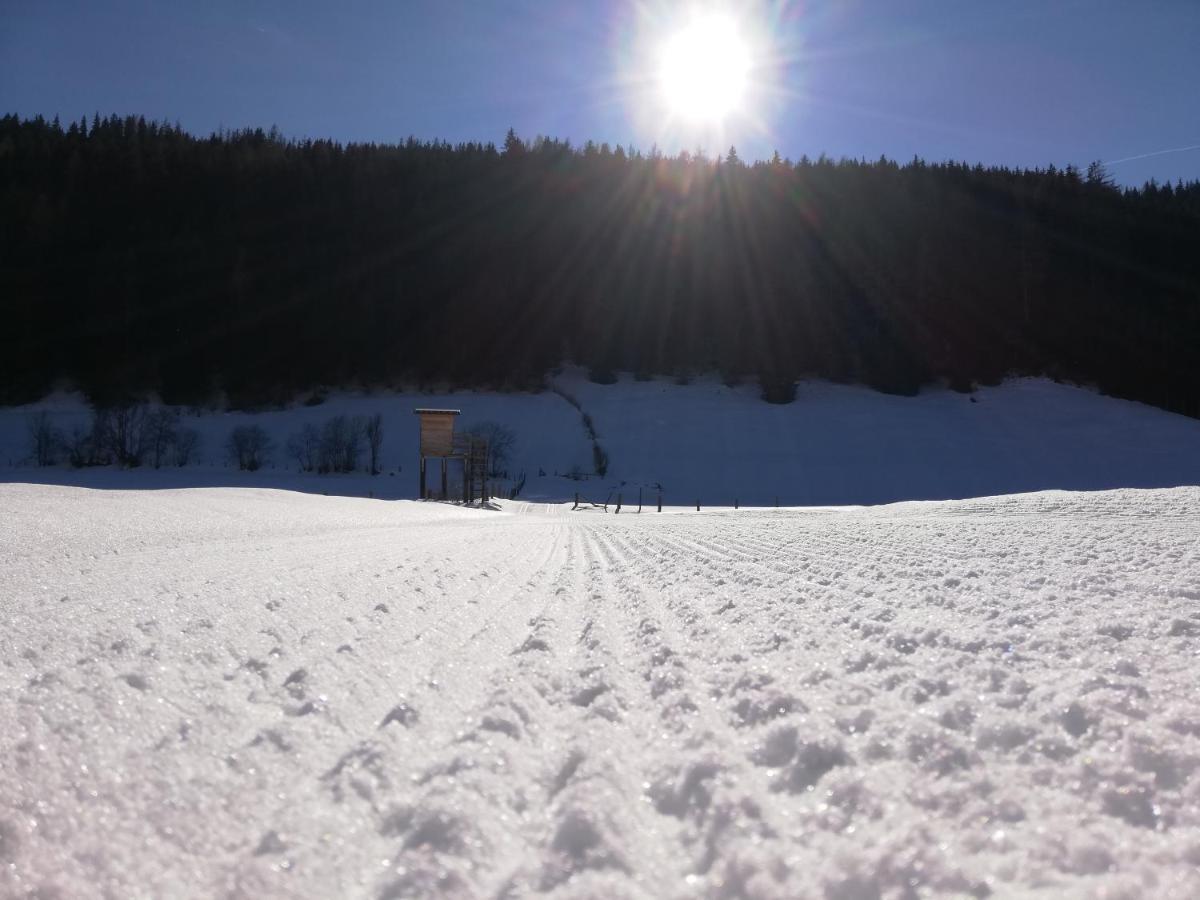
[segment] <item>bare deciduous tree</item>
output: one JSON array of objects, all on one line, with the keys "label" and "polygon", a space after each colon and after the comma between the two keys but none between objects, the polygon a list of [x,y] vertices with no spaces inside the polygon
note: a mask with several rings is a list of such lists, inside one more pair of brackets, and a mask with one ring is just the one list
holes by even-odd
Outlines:
[{"label": "bare deciduous tree", "polygon": [[184,427],[177,430],[173,448],[173,455],[175,466],[182,467],[188,465],[199,450],[201,439],[199,434],[196,430]]},{"label": "bare deciduous tree", "polygon": [[287,454],[296,460],[301,471],[311,472],[316,470],[321,461],[321,434],[315,425],[307,424],[300,431],[291,435],[287,443]]},{"label": "bare deciduous tree", "polygon": [[383,429],[382,414],[376,413],[365,420],[365,432],[370,454],[370,474],[375,475],[379,474],[379,459],[383,438]]},{"label": "bare deciduous tree", "polygon": [[358,468],[358,458],[361,453],[365,427],[362,417],[351,418],[340,414],[327,421],[321,431],[321,435],[318,471],[322,473],[335,472],[351,472]]},{"label": "bare deciduous tree", "polygon": [[92,449],[91,430],[75,425],[72,430],[70,435],[65,441],[69,464],[77,469],[89,465]]},{"label": "bare deciduous tree", "polygon": [[466,429],[466,433],[472,436],[486,439],[488,443],[488,476],[497,477],[504,475],[516,441],[515,432],[507,426],[493,421],[484,421]]},{"label": "bare deciduous tree", "polygon": [[105,410],[106,426],[103,433],[105,446],[116,462],[123,467],[132,468],[140,465],[145,455],[145,430],[147,418],[147,409],[144,403],[131,402],[118,405]]},{"label": "bare deciduous tree", "polygon": [[30,439],[31,454],[36,465],[43,467],[53,465],[57,462],[58,448],[64,442],[60,431],[54,427],[50,415],[47,411],[38,411],[30,415],[27,420]]},{"label": "bare deciduous tree", "polygon": [[231,458],[243,471],[257,471],[268,460],[272,443],[264,428],[258,425],[244,425],[235,427],[230,434],[227,447]]},{"label": "bare deciduous tree", "polygon": [[77,468],[108,465],[112,460],[109,448],[110,440],[109,434],[110,428],[108,411],[99,408],[93,412],[91,427],[75,426],[66,442],[69,463]]},{"label": "bare deciduous tree", "polygon": [[144,426],[144,448],[152,460],[154,468],[158,469],[167,460],[169,451],[178,439],[179,412],[164,406],[147,413]]}]

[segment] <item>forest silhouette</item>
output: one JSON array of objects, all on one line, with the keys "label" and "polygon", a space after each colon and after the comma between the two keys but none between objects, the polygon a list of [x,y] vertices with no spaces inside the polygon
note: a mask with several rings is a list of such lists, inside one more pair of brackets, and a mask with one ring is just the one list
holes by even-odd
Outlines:
[{"label": "forest silhouette", "polygon": [[102,404],[153,391],[169,402],[200,404],[222,395],[236,408],[279,404],[312,387],[401,384],[534,390],[564,360],[587,366],[598,382],[628,370],[642,377],[719,371],[728,381],[757,380],[767,401],[788,402],[800,377],[820,377],[905,395],[942,380],[959,391],[1017,374],[1048,375],[1193,416],[1200,415],[1200,182],[1118,188],[1102,167],[1025,169],[946,163],[807,159],[743,163],[732,147],[718,159],[509,135],[502,145],[409,140],[392,145],[285,139],[274,129],[227,132],[204,138],[135,116],[68,123],[9,115],[0,120],[0,401],[21,403],[68,382]]}]

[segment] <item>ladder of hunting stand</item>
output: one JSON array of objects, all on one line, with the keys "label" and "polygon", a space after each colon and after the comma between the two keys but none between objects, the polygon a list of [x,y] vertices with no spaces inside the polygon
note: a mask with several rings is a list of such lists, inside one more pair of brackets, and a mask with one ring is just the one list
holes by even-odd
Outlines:
[{"label": "ladder of hunting stand", "polygon": [[489,499],[487,482],[488,440],[484,437],[465,435],[456,435],[454,439],[455,445],[455,455],[461,455],[463,462],[463,502],[471,503],[477,500],[483,502]]}]

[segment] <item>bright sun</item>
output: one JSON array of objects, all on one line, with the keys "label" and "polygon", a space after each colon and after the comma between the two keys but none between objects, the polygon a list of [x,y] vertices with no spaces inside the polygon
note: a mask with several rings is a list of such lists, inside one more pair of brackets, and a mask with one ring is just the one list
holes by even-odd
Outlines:
[{"label": "bright sun", "polygon": [[680,117],[696,122],[719,123],[738,109],[746,92],[751,66],[751,56],[747,45],[740,34],[736,22],[726,15],[713,14],[694,19],[662,45],[659,61],[658,79],[663,98],[669,110]]}]

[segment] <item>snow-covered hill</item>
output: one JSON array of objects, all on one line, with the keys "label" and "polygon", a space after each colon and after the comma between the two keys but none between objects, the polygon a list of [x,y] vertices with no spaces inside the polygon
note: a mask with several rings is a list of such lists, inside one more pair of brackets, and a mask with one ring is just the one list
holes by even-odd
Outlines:
[{"label": "snow-covered hill", "polygon": [[[0,895],[56,897],[825,897],[1006,896],[1200,897],[1200,704],[1195,686],[1200,633],[1200,489],[1065,493],[852,509],[613,515],[515,503],[498,512],[255,490],[115,491],[0,484],[0,761]],[[1018,398],[988,391],[980,413]]]},{"label": "snow-covered hill", "polygon": [[[29,469],[26,421],[31,410],[49,409],[63,432],[88,421],[89,410],[77,397],[57,396],[31,407],[0,409],[0,480],[136,487],[250,485],[359,496],[412,497],[416,491],[416,406],[461,408],[460,426],[492,420],[511,427],[517,439],[510,470],[527,476],[525,499],[565,499],[577,491],[594,500],[622,493],[626,502],[656,499],[660,484],[667,504],[748,505],[874,504],[909,499],[949,499],[1056,488],[1082,490],[1200,484],[1200,421],[1040,379],[1014,380],[969,396],[932,388],[913,398],[887,396],[865,388],[816,382],[801,383],[795,403],[778,407],[760,401],[754,386],[731,388],[710,377],[683,386],[663,379],[639,382],[627,377],[614,386],[593,384],[575,369],[553,379],[554,389],[537,394],[453,393],[332,394],[324,404],[258,413],[208,413],[183,417],[204,438],[199,464],[168,472],[97,473]],[[288,437],[307,423],[319,425],[335,414],[384,416],[383,476],[301,476],[284,450]],[[261,424],[276,442],[271,467],[251,476],[230,469],[223,447],[232,427],[250,423]],[[566,474],[593,472],[593,444],[582,423],[586,413],[609,462],[607,477],[573,481]]]}]

